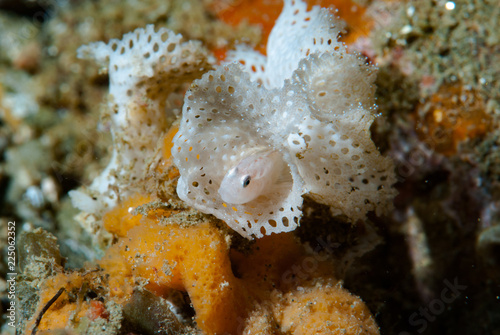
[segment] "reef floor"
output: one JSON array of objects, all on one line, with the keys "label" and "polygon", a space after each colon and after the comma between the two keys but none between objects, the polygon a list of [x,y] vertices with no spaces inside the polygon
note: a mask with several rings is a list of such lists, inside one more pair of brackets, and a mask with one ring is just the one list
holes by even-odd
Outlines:
[{"label": "reef floor", "polygon": [[[496,1],[450,0],[393,1],[389,0],[313,0],[306,4],[339,9],[336,13],[346,24],[342,39],[350,52],[357,52],[378,67],[375,95],[378,114],[369,131],[378,150],[393,161],[396,175],[394,209],[382,216],[370,211],[366,219],[353,223],[305,194],[300,225],[296,230],[248,241],[214,216],[202,213],[186,205],[175,192],[179,174],[171,156],[172,141],[178,129],[184,94],[194,78],[220,64],[237,44],[244,43],[264,54],[270,32],[283,6],[282,1],[243,0],[49,1],[0,1],[0,299],[2,305],[1,334],[447,334],[500,335],[500,33],[498,26],[500,7]],[[182,34],[184,41],[199,40],[204,67],[172,80],[169,97],[161,107],[172,112],[162,120],[164,127],[147,139],[155,150],[141,162],[146,172],[124,198],[117,188],[112,206],[103,203],[92,215],[73,206],[69,192],[90,188],[112,159],[113,140],[110,123],[108,71],[88,59],[77,59],[77,48],[93,42],[115,39],[150,24]],[[150,105],[153,97],[134,104],[137,116]],[[122,141],[124,148],[134,140],[133,136]],[[89,207],[99,198],[90,196]],[[119,179],[119,169],[109,174]]]}]

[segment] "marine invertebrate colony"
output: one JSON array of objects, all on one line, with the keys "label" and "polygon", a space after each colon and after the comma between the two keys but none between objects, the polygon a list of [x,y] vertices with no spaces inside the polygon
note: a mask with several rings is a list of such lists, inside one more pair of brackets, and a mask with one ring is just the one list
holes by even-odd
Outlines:
[{"label": "marine invertebrate colony", "polygon": [[121,276],[111,276],[111,287],[116,287],[116,296],[129,296],[121,289],[130,287],[130,283],[142,278],[147,288],[158,295],[166,296],[173,290],[187,291],[190,301],[196,312],[196,325],[206,334],[269,334],[278,331],[294,334],[318,333],[331,334],[379,334],[373,317],[364,303],[357,297],[347,292],[332,274],[330,261],[316,255],[317,265],[306,274],[300,273],[304,260],[313,257],[291,234],[279,234],[260,239],[252,248],[250,254],[244,254],[230,248],[229,241],[223,232],[208,222],[186,227],[174,222],[165,226],[154,217],[166,215],[153,210],[146,215],[133,216],[128,212],[130,206],[147,200],[140,197],[133,197],[112,210],[104,219],[106,228],[119,236],[118,242],[108,250],[100,265],[108,274],[121,273]]},{"label": "marine invertebrate colony", "polygon": [[302,195],[306,193],[318,202],[329,205],[335,214],[343,214],[353,221],[364,218],[368,210],[380,214],[390,207],[395,191],[390,187],[395,181],[392,161],[380,155],[370,137],[370,126],[374,119],[374,91],[375,67],[364,64],[364,59],[347,52],[345,46],[337,40],[343,26],[328,10],[316,7],[307,12],[305,2],[286,0],[284,9],[270,35],[267,47],[267,57],[242,46],[228,56],[233,61],[205,74],[201,79],[194,82],[186,95],[179,131],[174,140],[172,155],[181,175],[177,188],[179,197],[202,212],[214,214],[243,236],[249,238],[295,230],[301,215]]},{"label": "marine invertebrate colony", "polygon": [[94,60],[109,72],[110,82],[109,114],[104,116],[109,122],[114,144],[111,160],[107,167],[93,182],[88,189],[70,192],[74,206],[88,213],[102,215],[103,211],[114,206],[120,197],[126,197],[134,186],[144,178],[148,158],[156,147],[157,143],[168,124],[168,118],[173,116],[173,112],[168,108],[167,99],[179,88],[197,78],[210,67],[210,60],[206,51],[198,41],[182,42],[182,36],[164,28],[156,29],[152,24],[124,35],[121,40],[113,39],[107,43],[101,42],[92,43],[79,48],[77,55],[81,58]]}]

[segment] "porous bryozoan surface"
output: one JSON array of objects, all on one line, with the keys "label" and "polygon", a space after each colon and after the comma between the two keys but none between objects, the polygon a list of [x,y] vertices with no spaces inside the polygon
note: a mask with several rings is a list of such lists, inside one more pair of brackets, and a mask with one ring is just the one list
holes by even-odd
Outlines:
[{"label": "porous bryozoan surface", "polygon": [[[335,215],[343,214],[352,222],[365,218],[368,211],[374,211],[379,215],[390,209],[395,191],[391,188],[395,181],[392,161],[380,155],[371,139],[370,127],[375,117],[374,92],[375,67],[366,63],[364,58],[350,52],[337,40],[342,26],[328,10],[317,7],[308,12],[304,2],[285,1],[284,9],[269,38],[267,57],[241,46],[229,58],[238,63],[222,66],[195,82],[186,96],[179,133],[175,139],[172,154],[181,174],[177,189],[179,196],[195,208],[223,219],[231,227],[247,238],[255,237],[296,229],[301,213],[302,195],[308,193],[314,200],[330,206]],[[248,203],[236,205],[223,202],[218,193],[225,175],[258,150],[278,151],[285,168],[272,186]]]},{"label": "porous bryozoan surface", "polygon": [[109,111],[105,116],[105,120],[109,120],[109,124],[113,138],[113,151],[110,163],[87,190],[72,191],[70,194],[75,206],[88,213],[101,214],[102,210],[114,206],[119,197],[126,197],[145,176],[148,158],[151,157],[162,134],[168,127],[168,122],[173,113],[167,106],[167,99],[179,88],[197,78],[210,67],[208,54],[198,41],[183,42],[182,36],[164,28],[156,29],[152,24],[124,35],[121,40],[113,39],[107,43],[97,42],[82,46],[78,51],[80,58],[92,59],[108,70],[110,81]]},{"label": "porous bryozoan surface", "polygon": [[[275,232],[289,231],[296,228],[300,213],[302,186],[300,181],[292,182],[299,176],[286,165],[272,192],[261,196],[249,203],[238,205],[225,203],[219,196],[218,191],[226,172],[248,155],[262,149],[277,149],[270,140],[273,129],[266,126],[267,122],[263,115],[276,114],[280,104],[279,99],[270,99],[270,93],[249,80],[248,75],[235,63],[205,74],[202,79],[194,83],[187,94],[181,122],[181,128],[175,138],[175,144],[172,150],[174,154],[174,162],[182,172],[177,188],[179,196],[191,203],[195,203],[197,208],[204,212],[213,214],[223,219],[234,229],[244,236],[254,234],[259,237]],[[288,122],[290,127],[294,122]]]}]

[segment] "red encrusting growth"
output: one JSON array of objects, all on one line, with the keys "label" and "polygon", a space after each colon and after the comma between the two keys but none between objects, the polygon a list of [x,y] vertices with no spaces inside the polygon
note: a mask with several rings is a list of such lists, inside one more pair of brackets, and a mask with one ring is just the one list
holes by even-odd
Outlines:
[{"label": "red encrusting growth", "polygon": [[91,320],[93,321],[98,318],[108,319],[109,317],[109,312],[107,312],[106,308],[103,302],[96,300],[92,300],[90,303],[90,307],[87,312],[87,317]]}]

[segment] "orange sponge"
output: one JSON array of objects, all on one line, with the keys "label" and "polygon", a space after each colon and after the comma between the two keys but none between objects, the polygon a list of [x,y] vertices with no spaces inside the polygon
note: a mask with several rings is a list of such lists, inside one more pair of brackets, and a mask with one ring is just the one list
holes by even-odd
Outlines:
[{"label": "orange sponge", "polygon": [[59,290],[64,289],[62,293],[50,306],[43,315],[37,328],[39,332],[61,329],[66,329],[70,328],[76,324],[84,317],[94,320],[98,318],[105,318],[109,315],[102,302],[93,300],[85,301],[84,296],[87,290],[92,290],[99,291],[98,287],[102,281],[97,271],[88,271],[83,273],[77,272],[59,273],[49,278],[43,283],[40,292],[40,298],[37,309],[26,326],[26,333],[31,332],[35,324],[35,321],[49,301],[55,297]]},{"label": "orange sponge", "polygon": [[[276,333],[299,334],[378,334],[378,329],[368,309],[360,299],[350,294],[340,286],[332,275],[332,264],[327,257],[309,252],[289,233],[267,236],[259,240],[245,253],[230,249],[229,238],[213,224],[205,222],[194,225],[162,224],[159,218],[161,212],[153,210],[147,215],[132,215],[127,209],[146,201],[148,197],[136,196],[125,201],[105,216],[105,226],[120,236],[115,244],[107,250],[105,257],[97,263],[102,268],[80,272],[59,273],[45,281],[38,308],[39,312],[62,286],[66,291],[46,313],[39,327],[40,330],[68,328],[78,325],[79,320],[106,318],[109,314],[101,302],[84,300],[81,288],[86,287],[98,293],[100,297],[122,305],[126,304],[134,289],[141,285],[160,296],[167,296],[172,289],[187,291],[196,314],[197,325],[206,334],[269,334]],[[34,316],[28,329],[32,329]]]},{"label": "orange sponge", "polygon": [[459,144],[467,140],[484,137],[491,130],[491,122],[490,117],[487,113],[485,103],[477,91],[476,91],[459,83],[442,85],[436,93],[424,103],[417,106],[416,115],[417,131],[421,139],[428,142],[432,149],[446,156],[454,155],[457,151]]},{"label": "orange sponge", "polygon": [[285,295],[283,301],[282,305],[275,305],[274,309],[275,314],[283,332],[295,334],[329,334],[334,335],[339,334],[378,334],[378,329],[370,312],[366,306],[359,298],[354,296],[348,292],[339,285],[319,284],[312,286],[301,287]]},{"label": "orange sponge", "polygon": [[140,224],[143,215],[134,215],[133,212],[136,207],[147,203],[151,201],[151,197],[136,194],[123,202],[118,206],[106,213],[103,217],[104,228],[108,231],[120,237],[124,237],[130,229]]},{"label": "orange sponge", "polygon": [[107,260],[102,266],[110,272],[119,262],[112,262],[118,253],[131,267],[131,274],[136,280],[143,279],[148,289],[159,295],[166,295],[170,289],[186,290],[196,311],[196,320],[199,328],[210,334],[231,332],[238,328],[238,322],[246,317],[246,308],[248,304],[248,298],[239,279],[235,278],[231,270],[228,242],[219,230],[207,223],[183,228],[178,225],[173,224],[162,226],[155,220],[143,217],[141,225],[132,228],[127,235],[109,250]]},{"label": "orange sponge", "polygon": [[229,248],[229,238],[213,225],[207,222],[195,225],[161,224],[159,218],[162,214],[153,210],[146,216],[132,216],[127,208],[136,206],[148,198],[137,196],[124,202],[105,216],[105,227],[122,237],[108,250],[100,265],[110,276],[110,292],[118,297],[126,294],[119,287],[129,287],[131,282],[144,283],[145,287],[158,295],[167,295],[171,289],[187,291],[196,313],[197,326],[207,334],[234,334],[267,332],[276,329],[292,334],[306,334],[311,329],[321,333],[361,334],[361,329],[367,334],[378,334],[378,329],[367,307],[357,298],[338,285],[332,285],[338,281],[332,275],[332,264],[326,256],[307,252],[291,233],[270,235],[258,240],[246,254]]}]

